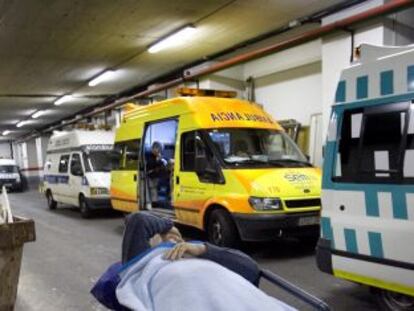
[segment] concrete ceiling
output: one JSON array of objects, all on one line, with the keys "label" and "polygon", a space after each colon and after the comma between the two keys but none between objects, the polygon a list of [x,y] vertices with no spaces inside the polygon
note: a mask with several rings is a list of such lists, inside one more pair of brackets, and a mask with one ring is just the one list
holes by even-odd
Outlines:
[{"label": "concrete ceiling", "polygon": [[[174,69],[275,29],[299,17],[307,15],[341,2],[337,0],[210,0],[206,1],[190,0],[119,0],[115,1],[85,0],[0,0],[0,131],[11,130],[11,134],[1,139],[12,139],[103,101],[106,97],[145,83]],[[195,37],[189,43],[151,55],[146,50],[148,46],[172,31],[189,23],[194,24],[197,30]],[[116,79],[93,87],[87,85],[88,81],[108,68],[116,69]],[[36,110],[48,110],[45,114],[21,128],[14,127],[18,121],[29,118]],[[58,97],[70,93],[81,97],[57,107],[52,104]]]}]

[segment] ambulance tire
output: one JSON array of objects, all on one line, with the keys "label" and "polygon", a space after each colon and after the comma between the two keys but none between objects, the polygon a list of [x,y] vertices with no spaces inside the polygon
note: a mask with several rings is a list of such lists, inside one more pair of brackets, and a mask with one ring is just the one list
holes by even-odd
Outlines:
[{"label": "ambulance tire", "polygon": [[371,287],[371,293],[373,294],[376,303],[380,310],[385,311],[414,311],[414,297],[401,294],[378,288]]},{"label": "ambulance tire", "polygon": [[47,190],[46,195],[46,196],[48,207],[51,210],[55,210],[57,207],[57,203],[53,198],[53,196],[51,190]]},{"label": "ambulance tire", "polygon": [[237,228],[230,215],[226,210],[220,209],[215,209],[210,215],[208,219],[207,234],[209,242],[215,245],[223,247],[235,247],[239,242],[239,236]]},{"label": "ambulance tire", "polygon": [[82,218],[86,219],[91,218],[92,214],[92,212],[88,205],[87,201],[86,201],[84,196],[81,194],[79,197],[79,207],[81,214]]}]

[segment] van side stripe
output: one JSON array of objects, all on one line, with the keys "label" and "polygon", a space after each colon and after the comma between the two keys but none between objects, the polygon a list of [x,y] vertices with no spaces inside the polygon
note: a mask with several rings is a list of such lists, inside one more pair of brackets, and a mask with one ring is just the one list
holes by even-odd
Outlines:
[{"label": "van side stripe", "polygon": [[382,96],[392,94],[394,91],[394,76],[393,78],[394,72],[391,70],[387,70],[389,71],[384,71],[380,73],[380,93]]},{"label": "van side stripe", "polygon": [[390,282],[385,281],[378,278],[373,278],[353,273],[345,271],[334,269],[334,275],[337,277],[349,280],[355,282],[373,286],[382,288],[390,290],[395,292],[399,292],[404,293],[408,295],[414,295],[414,287],[411,287],[401,284]]},{"label": "van side stripe", "polygon": [[412,65],[407,67],[407,85],[408,91],[414,91],[414,65]]},{"label": "van side stripe", "polygon": [[69,180],[69,176],[61,175],[44,175],[44,181],[45,181],[51,184],[68,184]]},{"label": "van side stripe", "polygon": [[382,238],[381,233],[375,232],[370,232],[372,231],[368,232],[368,236],[370,248],[370,252],[372,256],[380,258],[383,258],[384,256]]},{"label": "van side stripe", "polygon": [[366,190],[365,193],[365,203],[366,215],[369,216],[376,217],[380,217],[379,212],[378,195],[376,191],[370,190]]},{"label": "van side stripe", "polygon": [[335,102],[337,103],[341,102],[345,102],[346,98],[346,81],[340,81],[338,84],[335,97]]},{"label": "van side stripe", "polygon": [[356,95],[357,99],[361,99],[369,97],[368,96],[368,76],[365,75],[357,78],[357,83],[356,88],[357,86]]},{"label": "van side stripe", "polygon": [[393,209],[393,214],[394,218],[399,219],[408,219],[407,205],[406,198],[406,194],[402,191],[393,191],[392,195]]},{"label": "van side stripe", "polygon": [[334,248],[334,240],[332,227],[330,218],[328,217],[321,217],[321,226],[322,234],[324,238],[331,241],[331,248]]},{"label": "van side stripe", "polygon": [[358,249],[357,242],[356,233],[355,229],[353,229],[345,228],[344,231],[345,238],[346,248],[347,251],[353,253],[358,253]]}]

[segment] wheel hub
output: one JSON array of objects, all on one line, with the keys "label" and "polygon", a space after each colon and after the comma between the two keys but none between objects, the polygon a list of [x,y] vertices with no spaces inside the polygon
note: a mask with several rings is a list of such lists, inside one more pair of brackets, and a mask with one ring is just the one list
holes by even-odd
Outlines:
[{"label": "wheel hub", "polygon": [[217,244],[221,242],[222,240],[222,231],[221,224],[217,221],[213,223],[213,238],[216,243]]}]

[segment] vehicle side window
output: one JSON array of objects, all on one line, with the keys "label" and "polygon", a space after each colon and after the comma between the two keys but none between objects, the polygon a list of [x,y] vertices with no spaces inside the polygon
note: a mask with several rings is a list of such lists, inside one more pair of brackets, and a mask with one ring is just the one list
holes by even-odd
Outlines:
[{"label": "vehicle side window", "polygon": [[192,130],[192,132],[183,133],[181,137],[181,152],[182,158],[181,167],[181,171],[195,171],[195,136],[196,132]]},{"label": "vehicle side window", "polygon": [[140,139],[136,140],[132,140],[120,142],[116,143],[114,147],[114,152],[120,157],[114,170],[132,170],[136,171],[138,168],[138,163],[140,147]]},{"label": "vehicle side window", "polygon": [[186,171],[191,172],[195,171],[199,172],[207,169],[214,170],[214,156],[210,148],[208,148],[203,139],[201,135],[198,131],[193,131],[191,132],[183,133],[181,137],[181,155],[182,153],[181,171]]},{"label": "vehicle side window", "polygon": [[70,163],[70,170],[72,175],[77,176],[82,176],[83,174],[81,159],[79,154],[72,154],[72,157]]},{"label": "vehicle side window", "polygon": [[68,171],[69,157],[71,156],[67,155],[62,155],[60,158],[59,163],[59,167],[58,169],[59,173],[67,173]]},{"label": "vehicle side window", "polygon": [[403,183],[407,181],[409,177],[414,177],[414,173],[411,168],[414,162],[413,159],[414,153],[410,152],[411,147],[410,136],[410,125],[413,124],[411,109],[408,103],[397,103],[371,108],[349,110],[344,113],[338,150],[337,163],[335,170],[334,179],[346,182],[383,183]]}]

